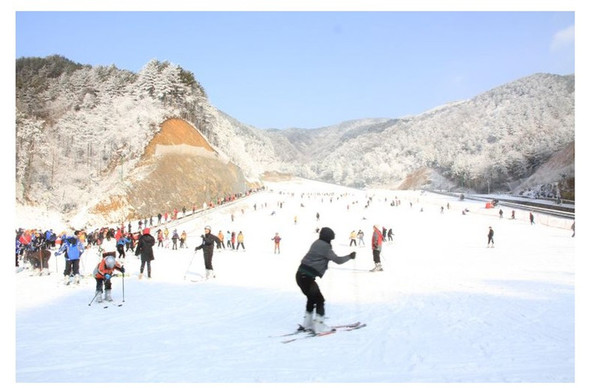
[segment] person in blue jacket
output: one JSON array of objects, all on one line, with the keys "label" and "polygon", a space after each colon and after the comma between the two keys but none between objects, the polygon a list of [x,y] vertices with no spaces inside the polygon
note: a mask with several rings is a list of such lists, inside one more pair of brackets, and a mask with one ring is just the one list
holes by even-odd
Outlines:
[{"label": "person in blue jacket", "polygon": [[80,240],[76,236],[69,236],[62,240],[62,244],[58,251],[54,254],[57,256],[63,253],[65,254],[65,267],[64,274],[65,284],[70,284],[74,281],[77,285],[80,280],[79,265],[81,256],[84,251],[84,248]]},{"label": "person in blue jacket", "polygon": [[117,250],[119,254],[118,258],[125,258],[125,247],[127,243],[128,245],[131,241],[126,235],[122,235],[117,242]]}]

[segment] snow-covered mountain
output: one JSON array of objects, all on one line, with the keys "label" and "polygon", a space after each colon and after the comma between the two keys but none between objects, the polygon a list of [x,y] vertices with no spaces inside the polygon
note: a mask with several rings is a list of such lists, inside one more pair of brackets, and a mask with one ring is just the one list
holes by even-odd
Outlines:
[{"label": "snow-covered mountain", "polygon": [[[489,189],[507,191],[517,188],[518,182],[527,178],[556,152],[573,147],[574,137],[574,76],[562,76],[546,74],[537,74],[499,87],[468,100],[441,106],[416,116],[397,119],[361,120],[311,131],[301,130],[272,131],[268,133],[281,147],[283,154],[290,155],[288,143],[296,147],[295,161],[286,165],[287,172],[311,178],[352,186],[400,184],[410,178],[412,174],[426,168],[446,178],[444,188],[459,187],[465,190],[483,191]],[[561,176],[548,177],[548,183],[574,177],[573,157],[566,161]]]},{"label": "snow-covered mountain", "polygon": [[[574,179],[573,158],[563,158],[557,174],[538,174],[537,179],[527,181],[554,153],[574,147],[574,76],[538,74],[501,86],[466,101],[451,103],[411,117],[357,120],[319,129],[261,130],[241,123],[210,104],[206,92],[191,72],[171,63],[152,60],[137,73],[111,67],[82,65],[59,56],[44,58],[19,58],[16,63],[16,199],[17,206],[34,206],[56,211],[73,221],[96,217],[114,221],[145,217],[176,208],[197,206],[260,186],[262,175],[269,172],[283,173],[350,186],[422,187],[426,185],[477,191],[494,190],[524,192],[541,186]],[[563,197],[574,196],[564,184],[561,193]],[[413,179],[416,173],[426,175],[426,179]]]}]

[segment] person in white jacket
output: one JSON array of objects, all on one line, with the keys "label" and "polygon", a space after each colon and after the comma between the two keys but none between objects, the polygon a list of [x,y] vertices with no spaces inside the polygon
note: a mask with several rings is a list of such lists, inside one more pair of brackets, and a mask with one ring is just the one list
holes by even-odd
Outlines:
[{"label": "person in white jacket", "polygon": [[116,247],[117,241],[114,236],[114,231],[110,228],[106,233],[106,234],[102,241],[98,246],[98,252],[102,258],[109,256],[117,257],[116,251]]}]

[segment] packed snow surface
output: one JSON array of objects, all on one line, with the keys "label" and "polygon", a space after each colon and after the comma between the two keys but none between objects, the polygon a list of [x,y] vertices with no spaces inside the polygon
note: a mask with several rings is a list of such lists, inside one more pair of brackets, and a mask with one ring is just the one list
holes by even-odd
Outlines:
[{"label": "packed snow surface", "polygon": [[[510,219],[510,208],[504,208],[504,218],[498,217],[498,209],[485,209],[484,204],[419,192],[363,191],[305,181],[295,180],[268,184],[268,190],[215,209],[184,217],[165,226],[188,234],[188,248],[156,247],[151,279],[138,279],[140,261],[129,251],[124,262],[127,276],[113,280],[114,304],[89,304],[94,295],[95,282],[89,275],[99,258],[95,247],[84,252],[81,271],[87,276],[79,286],[63,286],[64,258],[51,255],[49,276],[35,276],[27,269],[16,274],[16,383],[182,383],[350,383],[416,383],[575,382],[574,240],[569,222],[540,215],[532,225],[527,212],[516,210],[516,219]],[[283,344],[280,335],[294,331],[303,318],[305,300],[293,278],[300,261],[318,235],[316,228],[330,226],[337,234],[331,245],[339,256],[356,250],[356,259],[342,265],[333,264],[318,283],[326,299],[326,323],[331,325],[361,321],[368,325],[362,329]],[[206,224],[214,231],[243,231],[246,250],[215,250],[213,262],[216,278],[205,281],[202,251],[194,252]],[[382,252],[383,272],[369,272],[373,265],[370,240],[374,224],[394,230],[393,241],[385,241]],[[363,229],[366,246],[349,247],[349,233]],[[495,229],[495,248],[487,248],[488,227]],[[274,254],[273,235],[281,235],[281,254]]]}]

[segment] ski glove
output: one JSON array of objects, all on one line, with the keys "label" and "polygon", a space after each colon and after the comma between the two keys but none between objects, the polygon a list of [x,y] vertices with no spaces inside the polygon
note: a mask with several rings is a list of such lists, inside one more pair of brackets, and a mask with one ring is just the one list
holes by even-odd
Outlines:
[{"label": "ski glove", "polygon": [[111,277],[111,276],[110,274],[106,274],[104,275],[105,281],[109,281]]},{"label": "ski glove", "polygon": [[356,252],[351,252],[349,256],[350,256],[351,259],[355,259],[356,255]]},{"label": "ski glove", "polygon": [[117,268],[117,271],[118,269],[121,273],[125,273],[125,269],[123,265],[121,268]]}]

